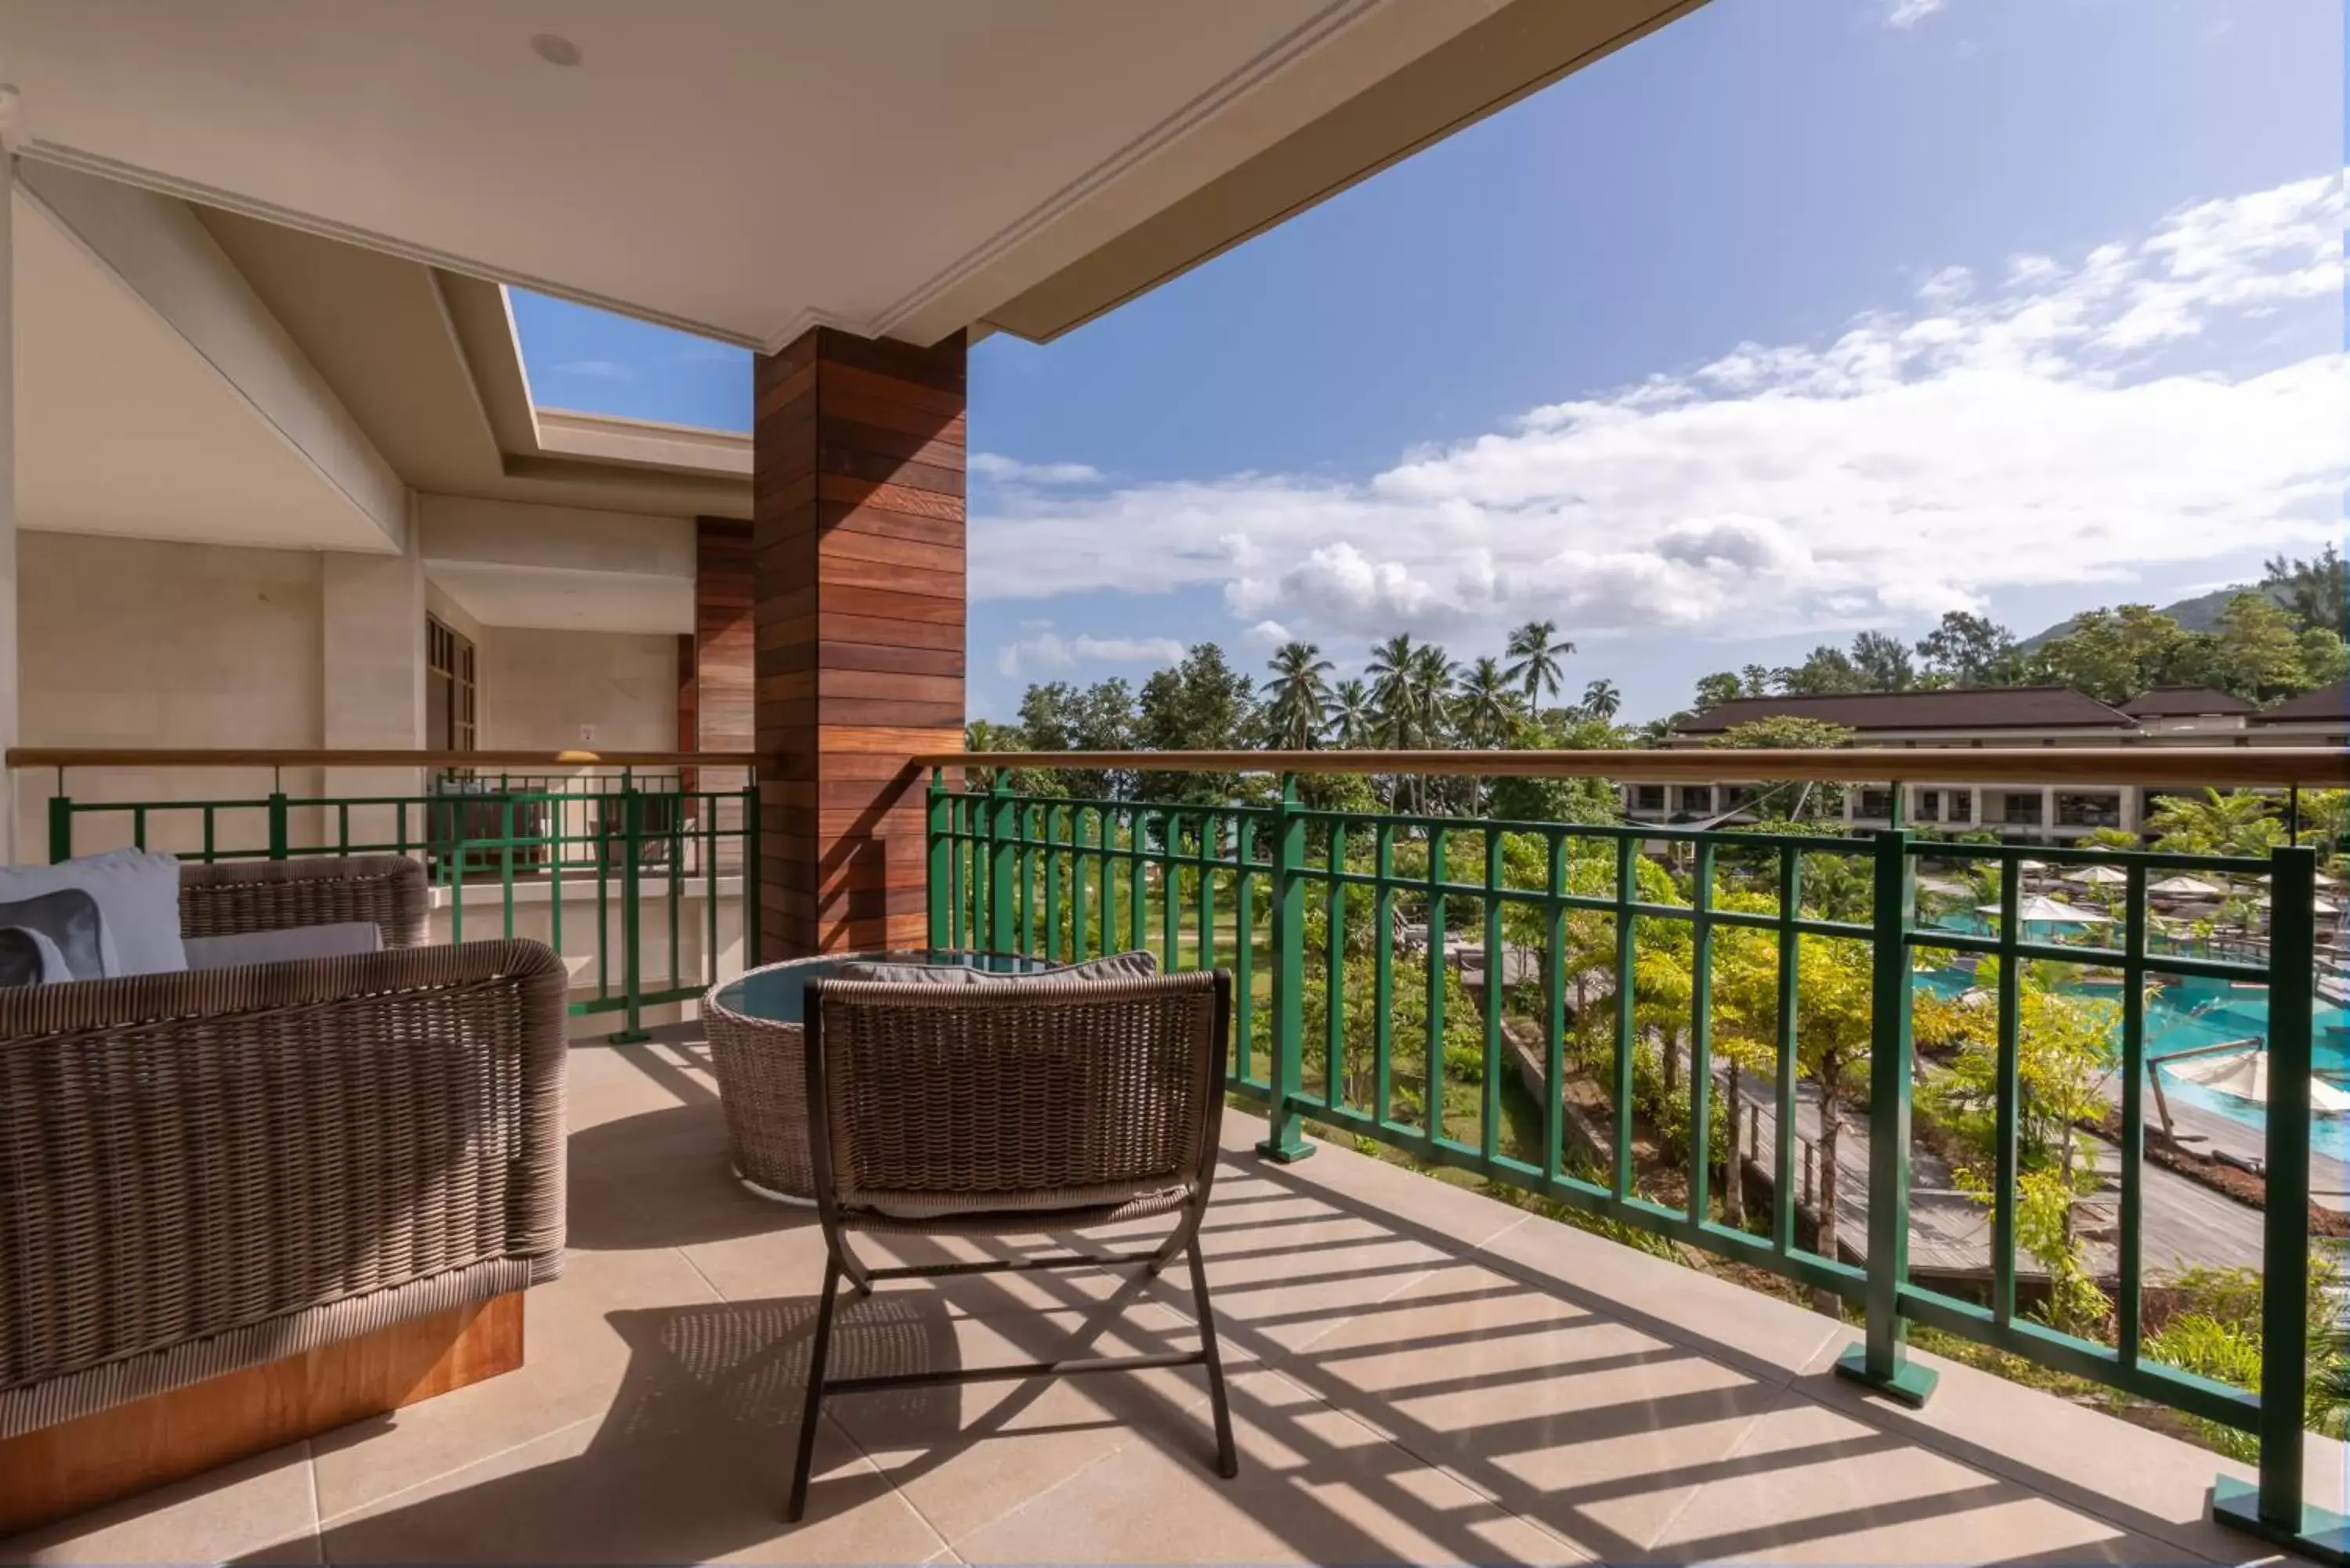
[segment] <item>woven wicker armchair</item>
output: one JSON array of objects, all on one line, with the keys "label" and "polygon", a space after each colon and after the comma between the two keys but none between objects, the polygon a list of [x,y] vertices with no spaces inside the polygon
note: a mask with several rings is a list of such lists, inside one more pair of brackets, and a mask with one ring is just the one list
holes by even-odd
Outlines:
[{"label": "woven wicker armchair", "polygon": [[423,948],[424,883],[415,862],[389,857],[186,867],[182,929],[196,935],[374,919],[391,949],[364,955],[0,990],[0,1439],[552,1279],[563,1261],[565,965],[543,944],[516,940]]},{"label": "woven wicker armchair", "polygon": [[[983,988],[813,980],[806,999],[806,1066],[814,1183],[827,1252],[786,1520],[803,1517],[822,1397],[899,1386],[1195,1365],[1206,1369],[1221,1476],[1235,1476],[1237,1463],[1208,1286],[1196,1239],[1215,1175],[1230,1027],[1231,977],[1215,971],[1125,981],[1035,981]],[[844,1275],[861,1294],[877,1281],[1059,1267],[1139,1265],[1155,1275],[1180,1254],[1188,1256],[1201,1346],[1190,1352],[826,1380],[836,1293]],[[1173,1229],[1155,1249],[1129,1253],[1082,1249],[1010,1261],[870,1268],[855,1256],[854,1233],[1053,1234],[1157,1216],[1173,1216]]]}]

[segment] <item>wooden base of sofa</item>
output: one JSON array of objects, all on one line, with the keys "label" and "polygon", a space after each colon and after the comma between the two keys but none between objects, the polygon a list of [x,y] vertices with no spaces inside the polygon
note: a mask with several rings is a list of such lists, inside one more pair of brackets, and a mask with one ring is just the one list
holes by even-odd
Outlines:
[{"label": "wooden base of sofa", "polygon": [[0,1537],[369,1417],[520,1367],[524,1350],[523,1294],[516,1292],[415,1320],[0,1441]]}]

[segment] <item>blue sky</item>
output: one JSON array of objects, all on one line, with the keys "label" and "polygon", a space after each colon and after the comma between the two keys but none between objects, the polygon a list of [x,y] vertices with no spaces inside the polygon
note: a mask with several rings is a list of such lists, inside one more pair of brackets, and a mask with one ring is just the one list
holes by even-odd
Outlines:
[{"label": "blue sky", "polygon": [[[1049,347],[996,337],[972,350],[972,713],[1006,717],[1029,680],[1140,677],[1187,642],[1214,638],[1253,669],[1280,635],[1315,639],[1348,668],[1378,633],[1406,628],[1473,658],[1530,616],[1555,619],[1580,646],[1569,680],[1613,679],[1635,718],[1683,705],[1696,675],[1752,660],[1775,664],[1867,625],[1915,637],[1945,607],[1973,606],[2027,633],[2088,604],[2168,599],[2254,573],[2262,556],[2339,536],[2344,474],[2341,270],[2344,35],[2339,0],[1718,0],[1685,19]],[[515,299],[535,395],[545,404],[744,429],[750,373],[744,355],[554,301]]]}]

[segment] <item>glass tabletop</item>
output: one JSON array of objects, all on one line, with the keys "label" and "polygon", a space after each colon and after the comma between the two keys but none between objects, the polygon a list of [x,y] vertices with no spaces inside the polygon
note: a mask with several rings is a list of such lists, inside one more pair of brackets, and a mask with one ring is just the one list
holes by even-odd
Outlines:
[{"label": "glass tabletop", "polygon": [[1054,967],[1048,961],[1025,955],[934,950],[910,950],[832,954],[763,966],[718,989],[716,1002],[732,1012],[772,1023],[801,1023],[806,985],[809,980],[836,976],[844,965],[858,962],[883,962],[974,969],[988,973],[1014,974],[1035,973]]}]

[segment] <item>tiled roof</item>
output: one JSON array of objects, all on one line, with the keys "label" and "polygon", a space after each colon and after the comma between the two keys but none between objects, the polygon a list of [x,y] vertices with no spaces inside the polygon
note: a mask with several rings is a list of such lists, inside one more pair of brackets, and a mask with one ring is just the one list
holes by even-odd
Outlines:
[{"label": "tiled roof", "polygon": [[2190,717],[2248,714],[2253,711],[2251,703],[2233,695],[2206,686],[2155,687],[2121,706],[2120,711],[2136,718]]},{"label": "tiled roof", "polygon": [[2270,710],[2251,715],[2248,722],[2254,724],[2298,722],[2342,721],[2350,718],[2350,681],[2338,681],[2289,700]]},{"label": "tiled roof", "polygon": [[2128,715],[2064,686],[2042,686],[1733,699],[1678,725],[1678,733],[1697,736],[1718,734],[1736,725],[1782,715],[1823,721],[1863,732],[1952,730],[2102,729],[2126,732],[2135,727]]}]

